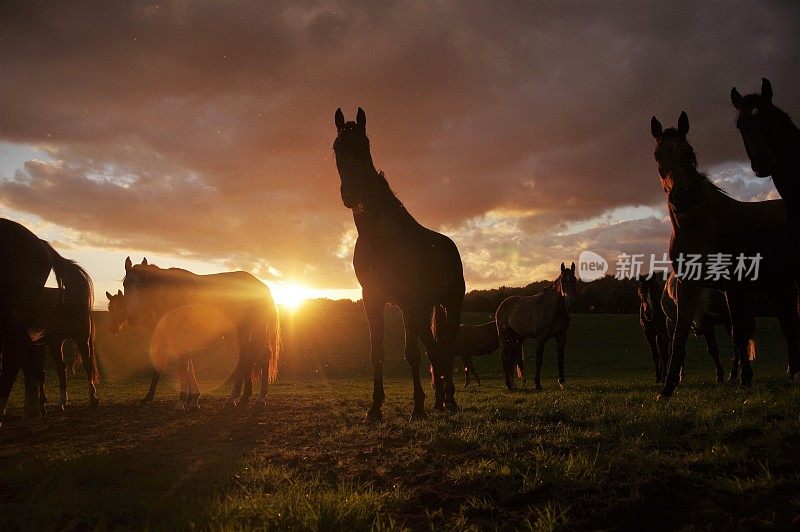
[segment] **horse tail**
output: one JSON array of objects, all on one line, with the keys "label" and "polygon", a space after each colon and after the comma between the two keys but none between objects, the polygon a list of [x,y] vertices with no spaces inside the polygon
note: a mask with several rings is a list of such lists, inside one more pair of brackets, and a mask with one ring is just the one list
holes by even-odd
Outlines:
[{"label": "horse tail", "polygon": [[754,338],[750,338],[748,342],[747,350],[748,360],[752,362],[755,361],[756,357],[757,346]]},{"label": "horse tail", "polygon": [[282,342],[280,322],[280,316],[276,305],[274,315],[275,321],[274,326],[267,325],[267,333],[269,340],[269,349],[271,353],[268,368],[268,382],[271,384],[276,380],[278,372],[279,359],[282,348]]},{"label": "horse tail", "polygon": [[443,304],[437,304],[433,309],[431,319],[431,331],[434,338],[437,342],[441,340],[441,336],[447,330],[447,311]]},{"label": "horse tail", "polygon": [[71,315],[76,320],[81,320],[88,328],[88,356],[91,366],[92,382],[96,384],[100,380],[94,350],[94,326],[91,317],[91,310],[93,306],[93,284],[90,276],[83,268],[74,261],[63,257],[48,243],[43,241],[50,252],[53,270],[61,293],[61,302],[65,310],[65,315]]}]

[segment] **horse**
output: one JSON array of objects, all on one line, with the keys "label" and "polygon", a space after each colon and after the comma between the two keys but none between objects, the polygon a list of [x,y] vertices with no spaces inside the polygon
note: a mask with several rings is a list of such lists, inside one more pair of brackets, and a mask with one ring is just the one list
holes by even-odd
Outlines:
[{"label": "horse", "polygon": [[788,114],[772,103],[773,89],[768,79],[762,78],[761,92],[742,96],[734,86],[731,91],[731,100],[737,111],[736,126],[740,133],[753,170],[757,177],[763,178],[771,176],[778,192],[785,203],[788,215],[788,222],[793,243],[796,261],[800,256],[798,249],[800,245],[800,128],[794,125]]},{"label": "horse", "polygon": [[640,324],[649,347],[655,368],[655,382],[662,384],[669,358],[667,321],[661,302],[657,299],[661,294],[663,290],[655,276],[650,277],[643,275],[638,278],[637,293],[640,302],[639,309]]},{"label": "horse", "polygon": [[[88,398],[91,406],[96,406],[100,403],[96,393],[96,385],[99,380],[99,373],[97,367],[94,340],[94,325],[91,312],[93,298],[91,291],[87,300],[82,300],[78,306],[69,306],[62,298],[62,290],[46,287],[43,292],[45,307],[44,312],[46,317],[43,343],[47,348],[58,374],[60,393],[59,408],[63,410],[68,400],[66,376],[67,372],[67,365],[64,359],[64,351],[68,342],[74,344],[77,354],[73,367],[73,371],[78,362],[82,363],[88,382]],[[44,371],[42,371],[39,386],[39,401],[43,406],[47,401]]]},{"label": "horse", "polygon": [[[719,348],[716,340],[715,325],[723,325],[727,335],[731,338],[731,322],[724,293],[718,290],[704,288],[700,295],[690,327],[693,334],[697,337],[704,337],[708,353],[714,364],[717,383],[722,383],[725,377],[723,368],[720,361]],[[664,287],[660,303],[666,319],[667,337],[667,347],[674,331],[677,318],[677,290],[678,278],[675,273],[671,272]],[[666,374],[669,361],[669,353],[667,349],[663,358],[662,375]],[[731,375],[733,380],[737,372],[734,366]],[[683,367],[678,379],[682,379]]]},{"label": "horse", "polygon": [[568,269],[562,262],[560,275],[552,284],[536,295],[528,296],[510,296],[501,303],[496,311],[495,318],[501,350],[501,357],[506,386],[510,390],[514,390],[513,370],[516,363],[523,358],[522,350],[524,338],[533,338],[537,339],[536,354],[535,387],[538,391],[542,389],[540,377],[545,344],[551,337],[556,339],[559,377],[558,384],[562,389],[565,383],[564,358],[567,331],[570,323],[568,307],[576,295],[577,279],[575,275],[575,266],[574,261]]},{"label": "horse", "polygon": [[[651,120],[651,133],[656,141],[654,156],[666,198],[672,229],[669,250],[673,268],[680,275],[676,287],[677,317],[670,347],[670,362],[664,386],[658,397],[670,397],[678,383],[680,370],[684,363],[686,342],[702,289],[709,286],[724,291],[728,305],[741,385],[750,386],[753,376],[750,360],[755,358],[754,328],[756,320],[748,297],[753,290],[761,289],[770,296],[787,340],[790,378],[800,371],[800,351],[798,347],[798,331],[797,286],[784,280],[792,278],[786,210],[783,201],[740,202],[730,197],[698,170],[697,156],[687,138],[689,123],[687,113],[681,112],[677,127],[664,130],[655,116]],[[684,265],[699,262],[717,265],[712,275],[697,275],[695,268],[684,270]],[[749,268],[743,258],[754,257],[751,261]],[[753,269],[753,264],[758,264],[758,276]],[[723,263],[726,256],[731,263]]]},{"label": "horse", "polygon": [[456,354],[461,359],[465,378],[464,387],[470,385],[470,374],[473,375],[478,386],[480,386],[480,378],[474,367],[471,357],[476,356],[484,356],[493,353],[499,349],[499,342],[495,320],[477,325],[469,325],[461,324],[459,330],[456,341],[455,348]]},{"label": "horse", "polygon": [[[459,328],[465,288],[463,269],[459,251],[451,239],[422,225],[411,215],[392,191],[383,172],[379,172],[373,164],[366,128],[366,113],[359,107],[355,121],[346,122],[341,109],[337,109],[334,118],[337,134],[333,147],[338,172],[341,180],[340,195],[345,208],[351,209],[358,233],[353,259],[355,274],[362,288],[364,309],[369,323],[373,380],[372,402],[366,417],[366,422],[373,423],[382,420],[381,408],[385,397],[383,384],[384,334],[384,308],[388,303],[402,310],[405,335],[405,358],[411,369],[414,390],[412,420],[425,418],[424,394],[420,380],[420,356],[417,340],[421,340],[436,377],[434,409],[439,410],[457,411],[452,373],[454,347]],[[440,327],[433,326],[436,321],[442,322]],[[443,311],[447,316],[436,316]]]},{"label": "horse", "polygon": [[[186,359],[185,369],[179,362],[178,374],[180,382],[179,402],[175,405],[175,410],[194,411],[200,410],[199,402],[200,396],[199,387],[191,358]],[[116,294],[105,293],[108,300],[108,329],[113,334],[118,334],[127,323],[127,311],[125,303],[125,297],[120,289]],[[140,322],[142,326],[153,334],[160,321],[156,324]],[[162,356],[166,357],[167,353],[160,349],[154,349],[154,359],[160,361]],[[170,324],[172,328],[182,334],[186,328]],[[196,341],[192,348],[201,348],[206,346],[197,346]],[[148,397],[144,402],[148,402],[152,399]],[[164,357],[163,363],[167,362]],[[171,317],[170,322],[174,321]]]},{"label": "horse", "polygon": [[43,352],[34,346],[31,334],[39,335],[45,327],[43,289],[52,268],[62,294],[62,301],[66,308],[91,308],[92,289],[90,276],[76,263],[61,256],[45,241],[17,222],[0,217],[0,350],[2,357],[0,364],[0,422],[1,426],[10,392],[19,370],[23,370],[25,381],[25,405],[21,427],[30,429],[30,420],[41,413],[37,392],[43,366]]},{"label": "horse", "polygon": [[[122,282],[127,325],[136,325],[140,322],[154,332],[168,313],[187,306],[204,306],[224,316],[235,330],[238,344],[238,356],[234,376],[234,384],[225,406],[246,405],[252,393],[251,371],[259,364],[261,372],[261,388],[256,402],[258,406],[265,405],[268,385],[274,382],[277,376],[281,342],[278,310],[268,287],[252,275],[241,271],[202,275],[178,268],[162,269],[143,260],[141,264],[133,265],[129,256],[125,262],[125,276]],[[166,356],[161,356],[154,366],[150,387],[142,402],[152,402]],[[182,382],[187,378],[189,355],[183,352],[179,369]],[[189,388],[190,404],[196,404],[200,391]]]}]

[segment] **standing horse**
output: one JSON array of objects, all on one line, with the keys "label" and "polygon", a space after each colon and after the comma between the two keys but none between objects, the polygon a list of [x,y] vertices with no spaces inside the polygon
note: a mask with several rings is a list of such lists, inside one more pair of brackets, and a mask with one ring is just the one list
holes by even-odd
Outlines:
[{"label": "standing horse", "polygon": [[[127,323],[135,325],[141,322],[148,328],[155,331],[168,313],[187,306],[205,306],[225,317],[235,329],[239,348],[233,388],[225,405],[246,405],[252,393],[251,371],[258,363],[261,367],[261,387],[257,404],[265,405],[268,383],[273,383],[277,375],[281,342],[278,310],[268,287],[249,273],[240,271],[206,275],[200,275],[178,268],[162,269],[145,261],[134,266],[129,257],[125,262],[124,301]],[[154,367],[150,388],[143,401],[149,403],[153,398],[166,356],[161,356]],[[183,383],[188,369],[188,355],[181,353],[179,369]],[[199,391],[189,387],[190,405],[196,404]]]},{"label": "standing horse", "polygon": [[[414,391],[414,406],[411,419],[424,418],[424,395],[419,376],[420,355],[417,340],[421,340],[434,370],[435,380],[435,409],[457,411],[452,373],[454,346],[459,327],[465,287],[460,253],[450,238],[424,227],[415,220],[391,190],[383,173],[376,170],[371,157],[364,111],[359,107],[355,122],[346,122],[340,108],[334,113],[337,135],[333,147],[341,184],[340,194],[343,204],[352,211],[358,234],[353,260],[356,276],[362,288],[364,306],[370,329],[373,382],[372,404],[367,415],[368,423],[382,420],[381,408],[385,397],[383,384],[384,334],[384,309],[386,304],[393,304],[402,311],[405,331],[405,358],[411,369]],[[441,323],[434,334],[432,324],[437,321]],[[435,315],[441,312],[447,313],[445,317]]]},{"label": "standing horse", "polygon": [[535,387],[538,391],[542,389],[540,378],[545,343],[551,338],[556,338],[559,379],[559,385],[562,389],[565,381],[564,366],[564,356],[567,332],[570,321],[568,306],[576,294],[577,281],[574,262],[569,269],[562,263],[560,276],[540,293],[532,296],[512,296],[505,299],[497,309],[495,318],[501,350],[501,357],[506,386],[510,390],[514,389],[514,367],[522,357],[523,342],[525,338],[533,338],[537,339],[536,354]]},{"label": "standing horse", "polygon": [[461,325],[458,334],[455,346],[456,353],[461,360],[464,371],[465,380],[464,387],[470,385],[470,373],[474,376],[478,386],[480,386],[480,378],[475,369],[471,357],[474,356],[484,356],[493,353],[499,349],[499,342],[496,323],[495,321],[489,322],[477,325]]},{"label": "standing horse", "polygon": [[[669,370],[660,396],[669,397],[678,383],[680,370],[684,363],[686,342],[703,288],[710,286],[725,292],[731,319],[732,334],[740,367],[739,374],[740,383],[746,387],[753,380],[749,359],[755,355],[754,332],[755,319],[748,294],[758,287],[770,296],[787,340],[790,377],[800,370],[800,351],[798,347],[798,329],[797,288],[793,283],[785,284],[785,279],[792,279],[786,212],[783,201],[740,202],[731,198],[697,169],[697,157],[687,139],[689,124],[686,113],[681,113],[677,128],[664,129],[654,116],[651,121],[651,133],[656,140],[655,157],[662,186],[665,192],[672,228],[669,253],[675,271],[685,273],[676,286],[677,318],[672,338]],[[719,264],[725,256],[733,258],[731,263],[718,270],[715,276],[709,276],[707,271],[698,275],[684,271],[684,263]],[[742,275],[740,258],[761,257],[758,274]]]},{"label": "standing horse", "polygon": [[59,286],[63,291],[63,304],[69,308],[81,308],[85,305],[91,306],[91,282],[87,273],[73,261],[63,258],[45,241],[40,239],[22,225],[7,219],[0,218],[0,351],[2,355],[0,362],[0,421],[1,425],[10,392],[19,370],[23,370],[25,378],[25,403],[23,426],[29,427],[30,419],[39,414],[37,391],[43,365],[43,353],[32,344],[31,332],[45,329],[43,289],[52,268]]},{"label": "standing horse", "polygon": [[663,289],[655,276],[649,278],[643,275],[638,278],[637,293],[640,303],[640,324],[649,347],[655,368],[656,383],[663,383],[664,377],[669,359],[669,339],[667,327],[667,320],[660,299]]},{"label": "standing horse", "polygon": [[[79,360],[82,364],[88,380],[89,405],[95,406],[99,403],[95,386],[99,379],[96,360],[94,341],[94,325],[91,315],[93,293],[89,291],[88,298],[75,305],[68,304],[62,297],[62,290],[55,288],[44,288],[44,295],[46,320],[43,340],[55,365],[59,381],[60,394],[59,407],[64,409],[68,399],[66,378],[67,366],[64,357],[64,349],[68,341],[74,343],[78,354],[75,363]],[[42,373],[39,385],[39,398],[40,404],[46,403],[44,371]]]},{"label": "standing horse", "polygon": [[762,78],[761,93],[749,94],[743,97],[734,86],[731,91],[731,100],[737,111],[736,125],[739,130],[754,173],[761,178],[771,176],[775,186],[786,206],[790,231],[793,242],[796,261],[800,240],[800,129],[794,125],[789,115],[772,103],[773,89],[768,79]]},{"label": "standing horse", "polygon": [[[731,322],[724,293],[714,289],[706,288],[701,292],[691,324],[691,331],[695,336],[704,338],[708,353],[715,365],[716,381],[721,384],[724,380],[724,370],[720,362],[719,349],[716,339],[715,325],[723,325],[727,335],[731,338]],[[667,337],[667,347],[674,331],[677,318],[677,293],[678,277],[672,271],[664,287],[660,304],[666,317]],[[665,376],[668,368],[669,358],[669,353],[667,350],[663,359],[662,375]],[[735,378],[736,372],[735,366],[730,377]],[[683,373],[682,367],[679,381]]]}]

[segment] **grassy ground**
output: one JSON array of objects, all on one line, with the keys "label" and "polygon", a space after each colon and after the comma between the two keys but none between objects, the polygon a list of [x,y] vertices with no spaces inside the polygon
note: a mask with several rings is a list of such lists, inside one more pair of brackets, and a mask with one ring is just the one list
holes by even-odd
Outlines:
[{"label": "grassy ground", "polygon": [[[350,377],[331,377],[323,371],[308,377],[288,370],[272,389],[267,409],[222,410],[226,384],[206,392],[201,413],[174,415],[175,392],[170,384],[163,386],[154,405],[140,406],[136,401],[146,391],[146,378],[129,359],[126,371],[110,372],[114,357],[141,346],[141,336],[100,338],[107,376],[100,389],[103,405],[89,411],[81,381],[70,380],[73,403],[65,413],[50,412],[27,438],[12,430],[19,413],[19,394],[16,390],[8,427],[0,431],[0,528],[227,528],[307,529],[426,528],[636,529],[797,527],[800,523],[800,466],[796,455],[800,440],[799,390],[787,388],[782,380],[785,355],[773,321],[759,322],[761,352],[752,389],[713,385],[713,371],[698,342],[691,341],[687,380],[669,402],[656,402],[648,354],[634,316],[574,316],[567,352],[567,389],[556,388],[554,349],[546,355],[543,392],[502,390],[496,356],[479,363],[485,385],[457,391],[462,411],[454,416],[430,413],[427,421],[410,423],[411,386],[398,351],[396,320],[390,323],[387,392],[383,424],[366,427],[362,422],[372,390],[367,368]],[[366,365],[365,352],[352,355]]]}]

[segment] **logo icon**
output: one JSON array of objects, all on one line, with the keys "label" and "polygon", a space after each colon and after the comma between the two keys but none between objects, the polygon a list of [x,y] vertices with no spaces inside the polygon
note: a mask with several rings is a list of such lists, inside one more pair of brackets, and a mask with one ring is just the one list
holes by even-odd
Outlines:
[{"label": "logo icon", "polygon": [[581,280],[589,282],[602,278],[608,272],[608,263],[603,257],[596,253],[587,250],[582,252],[579,257],[578,264],[578,276]]}]

